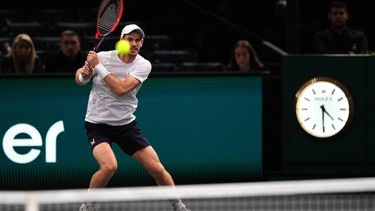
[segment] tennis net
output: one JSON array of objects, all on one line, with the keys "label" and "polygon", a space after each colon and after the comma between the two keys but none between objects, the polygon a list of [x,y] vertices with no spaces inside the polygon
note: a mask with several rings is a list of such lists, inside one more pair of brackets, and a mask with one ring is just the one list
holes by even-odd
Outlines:
[{"label": "tennis net", "polygon": [[250,210],[263,211],[277,211],[281,210],[296,211],[366,211],[375,210],[375,178],[347,178],[343,179],[330,179],[262,182],[211,184],[177,186],[173,188],[169,187],[143,187],[111,188],[99,189],[92,191],[74,189],[70,190],[26,191],[0,191],[0,211],[70,211],[78,210],[82,202],[95,202],[99,204],[99,210],[106,211],[129,210],[133,211],[162,210],[173,210],[170,202],[177,199],[182,199],[189,208],[194,211],[219,210],[244,211]]}]

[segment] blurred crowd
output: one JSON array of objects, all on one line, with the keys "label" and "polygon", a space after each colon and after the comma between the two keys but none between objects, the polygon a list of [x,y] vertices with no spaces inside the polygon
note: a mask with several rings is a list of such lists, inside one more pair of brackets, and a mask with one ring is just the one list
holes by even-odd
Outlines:
[{"label": "blurred crowd", "polygon": [[[230,71],[264,73],[274,72],[274,64],[280,64],[282,56],[278,48],[286,53],[313,54],[370,54],[368,39],[365,31],[351,26],[352,14],[348,5],[345,1],[335,0],[326,3],[326,24],[320,24],[320,28],[314,25],[297,22],[294,26],[295,35],[290,33],[290,9],[287,0],[274,0],[272,11],[273,16],[271,25],[262,27],[255,34],[251,29],[227,18],[236,15],[230,9],[227,1],[218,1],[212,10],[205,10],[205,4],[187,0],[191,13],[202,17],[192,33],[190,20],[181,18],[174,20],[171,16],[179,12],[178,10],[164,15],[173,24],[186,25],[186,31],[168,30],[162,31],[156,34],[156,26],[169,23],[151,23],[147,19],[134,16],[137,23],[151,32],[146,36],[144,47],[141,53],[153,63],[153,71],[173,72],[182,71]],[[84,64],[87,52],[94,46],[95,40],[94,36],[95,31],[96,9],[87,9],[87,13],[72,14],[65,9],[46,9],[38,15],[32,14],[29,10],[26,15],[25,10],[7,9],[1,10],[1,32],[4,36],[0,37],[0,74],[23,74],[46,73],[50,74],[73,73]],[[113,50],[114,42],[118,39],[116,31],[113,36],[108,38],[102,50]],[[178,43],[179,36],[187,41],[182,44]],[[218,28],[223,30],[221,34],[217,34]],[[273,45],[264,45],[265,40]],[[34,19],[28,22],[30,16]],[[153,18],[153,13],[148,15]]]}]

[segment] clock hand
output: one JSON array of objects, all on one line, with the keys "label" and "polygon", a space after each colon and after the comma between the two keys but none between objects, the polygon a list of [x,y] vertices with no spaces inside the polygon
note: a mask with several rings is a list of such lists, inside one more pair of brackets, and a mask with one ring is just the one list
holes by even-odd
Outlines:
[{"label": "clock hand", "polygon": [[324,110],[324,105],[321,105],[320,107],[322,110],[322,126],[323,134],[325,132],[324,119],[324,114],[325,108]]},{"label": "clock hand", "polygon": [[324,113],[326,113],[333,121],[334,119],[326,110],[323,104],[321,107],[322,108]]},{"label": "clock hand", "polygon": [[325,110],[325,113],[333,120],[335,119]]}]

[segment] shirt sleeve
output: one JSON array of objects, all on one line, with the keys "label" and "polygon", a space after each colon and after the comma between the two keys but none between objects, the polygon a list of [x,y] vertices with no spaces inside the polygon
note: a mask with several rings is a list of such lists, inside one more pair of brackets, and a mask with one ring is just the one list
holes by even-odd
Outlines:
[{"label": "shirt sleeve", "polygon": [[147,79],[149,74],[150,74],[151,70],[151,64],[149,61],[145,61],[137,65],[137,67],[129,74],[139,80],[142,83]]}]

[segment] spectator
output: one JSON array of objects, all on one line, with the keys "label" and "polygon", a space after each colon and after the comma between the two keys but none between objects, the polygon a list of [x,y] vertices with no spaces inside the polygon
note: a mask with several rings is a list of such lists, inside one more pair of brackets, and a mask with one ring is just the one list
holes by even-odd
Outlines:
[{"label": "spectator", "polygon": [[261,61],[260,60],[256,52],[250,43],[246,40],[240,40],[235,43],[233,50],[231,54],[231,59],[229,64],[226,68],[230,71],[236,71],[247,72],[252,71],[263,70],[265,67]]},{"label": "spectator", "polygon": [[368,49],[367,40],[366,36],[364,32],[355,30],[347,27],[347,22],[349,19],[349,13],[347,5],[341,1],[333,1],[328,8],[328,19],[330,26],[326,29],[320,32],[317,32],[314,38],[314,46],[316,53],[329,54],[356,54],[367,53]]},{"label": "spectator", "polygon": [[40,72],[42,71],[42,67],[40,59],[36,52],[35,47],[33,41],[29,35],[23,33],[17,35],[13,41],[12,47],[9,55],[5,56],[1,62],[1,73],[6,74],[30,74]]},{"label": "spectator", "polygon": [[48,55],[46,59],[45,73],[73,73],[82,66],[86,59],[86,55],[82,52],[81,47],[80,38],[78,34],[74,31],[70,30],[62,31],[60,43],[60,49]]}]

